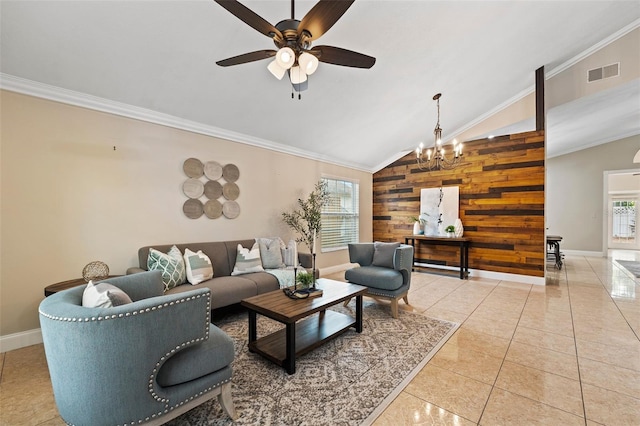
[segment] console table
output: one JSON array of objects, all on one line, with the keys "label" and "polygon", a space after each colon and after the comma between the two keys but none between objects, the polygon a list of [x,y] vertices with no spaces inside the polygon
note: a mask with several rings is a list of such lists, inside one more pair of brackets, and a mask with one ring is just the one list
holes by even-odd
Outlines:
[{"label": "console table", "polygon": [[468,252],[471,239],[463,237],[459,238],[443,237],[416,235],[409,236],[405,236],[405,244],[414,246],[414,257],[413,264],[415,269],[415,261],[417,250],[420,244],[435,245],[445,245],[458,246],[460,254],[460,271],[459,273],[460,279],[464,279],[469,275],[468,258]]},{"label": "console table", "polygon": [[[49,285],[45,287],[44,292],[45,297],[51,295],[60,291],[75,287],[81,285],[87,284],[87,281],[83,278],[77,278],[75,279],[69,280]],[[117,277],[121,275],[109,275],[108,278]]]}]

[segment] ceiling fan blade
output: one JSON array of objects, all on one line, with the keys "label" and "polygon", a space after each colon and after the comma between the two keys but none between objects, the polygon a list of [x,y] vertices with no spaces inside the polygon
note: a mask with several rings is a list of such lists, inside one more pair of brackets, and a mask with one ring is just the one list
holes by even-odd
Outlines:
[{"label": "ceiling fan blade", "polygon": [[217,65],[225,67],[266,59],[272,57],[276,55],[277,51],[273,50],[260,50],[240,55],[222,60],[216,62]]},{"label": "ceiling fan blade", "polygon": [[303,18],[298,27],[298,34],[306,33],[306,40],[312,41],[318,38],[331,28],[353,3],[356,0],[320,0]]},{"label": "ceiling fan blade", "polygon": [[235,0],[213,0],[241,20],[264,35],[277,40],[282,40],[283,36],[280,31],[267,21],[242,4]]},{"label": "ceiling fan blade", "polygon": [[321,62],[344,66],[360,68],[370,68],[376,63],[376,58],[356,52],[345,49],[329,46],[314,46],[309,52],[315,55],[318,59]]}]

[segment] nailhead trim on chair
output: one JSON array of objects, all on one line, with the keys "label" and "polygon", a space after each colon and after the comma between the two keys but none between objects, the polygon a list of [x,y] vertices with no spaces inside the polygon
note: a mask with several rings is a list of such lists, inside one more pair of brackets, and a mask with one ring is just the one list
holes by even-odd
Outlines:
[{"label": "nailhead trim on chair", "polygon": [[[59,317],[48,314],[39,310],[39,313],[43,316],[50,319],[58,321],[77,322],[89,322],[107,320],[127,317],[154,311],[166,307],[203,297],[208,297],[208,294],[202,295],[192,296],[174,301],[165,303],[137,311],[118,314],[95,317],[75,318],[77,317]],[[210,307],[210,297],[207,306]]]},{"label": "nailhead trim on chair", "polygon": [[[168,358],[177,351],[186,347],[205,340],[209,338],[210,311],[211,301],[210,293],[188,297],[132,312],[128,312],[124,314],[108,315],[96,317],[74,318],[54,316],[43,312],[39,310],[40,314],[45,317],[56,321],[79,322],[85,322],[100,321],[112,319],[123,318],[154,311],[158,309],[176,304],[182,303],[203,297],[207,297],[207,306],[205,318],[205,335],[203,338],[193,339],[187,342],[184,342],[165,354],[156,364],[150,377],[148,389],[154,399],[165,404],[164,410],[153,414],[149,417],[117,426],[123,426],[141,424],[157,417],[159,417],[183,405],[188,402],[209,392],[230,381],[230,379],[224,380],[186,399],[171,406],[168,405],[169,399],[158,396],[154,388],[155,379],[160,367],[164,362]],[[68,425],[73,426],[73,424],[65,422]]]}]

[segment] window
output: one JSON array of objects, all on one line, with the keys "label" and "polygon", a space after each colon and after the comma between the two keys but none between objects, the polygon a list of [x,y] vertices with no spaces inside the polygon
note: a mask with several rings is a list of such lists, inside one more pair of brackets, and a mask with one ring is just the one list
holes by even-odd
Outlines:
[{"label": "window", "polygon": [[329,200],[323,207],[321,216],[322,224],[321,231],[322,251],[330,251],[343,249],[347,248],[348,243],[355,243],[359,242],[359,183],[351,181],[323,178],[327,185],[327,190],[329,194]]}]

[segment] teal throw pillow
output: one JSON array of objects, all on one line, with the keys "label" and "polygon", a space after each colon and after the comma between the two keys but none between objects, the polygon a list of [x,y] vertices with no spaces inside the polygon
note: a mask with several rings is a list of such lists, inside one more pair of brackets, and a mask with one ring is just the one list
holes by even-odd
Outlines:
[{"label": "teal throw pillow", "polygon": [[162,274],[162,280],[165,287],[165,291],[182,284],[186,281],[186,273],[184,261],[182,254],[178,248],[174,245],[166,254],[150,247],[147,263],[147,268],[149,271],[156,270],[160,270]]}]

